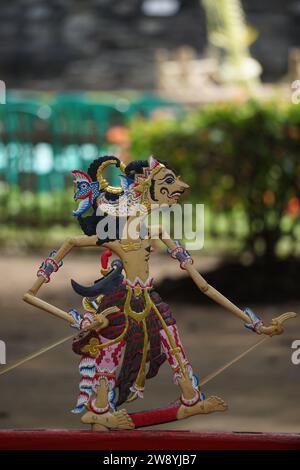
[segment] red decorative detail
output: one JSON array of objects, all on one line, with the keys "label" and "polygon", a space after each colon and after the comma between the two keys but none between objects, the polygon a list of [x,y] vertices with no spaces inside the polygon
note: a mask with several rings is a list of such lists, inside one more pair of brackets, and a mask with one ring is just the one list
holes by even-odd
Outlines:
[{"label": "red decorative detail", "polygon": [[112,254],[112,250],[108,249],[103,253],[101,255],[101,263],[102,269],[107,269],[108,264],[108,260],[109,258]]},{"label": "red decorative detail", "polygon": [[179,405],[171,405],[167,407],[149,410],[142,412],[138,412],[129,415],[134,423],[136,428],[144,427],[159,424],[175,421],[177,420],[177,413],[180,407]]},{"label": "red decorative detail", "polygon": [[115,377],[115,374],[113,373],[106,372],[102,371],[104,372],[97,372],[95,375],[94,379],[98,380],[99,378],[103,378],[105,377],[109,379],[113,379],[114,381]]},{"label": "red decorative detail", "polygon": [[112,359],[114,363],[115,366],[118,366],[119,363],[117,359],[119,352],[121,351],[125,344],[125,340],[123,338],[119,343],[118,345],[114,350],[112,354]]},{"label": "red decorative detail", "polygon": [[77,195],[75,199],[77,202],[77,200],[81,200],[84,199],[89,198],[90,204],[92,201],[92,191],[89,191],[87,194]]},{"label": "red decorative detail", "polygon": [[0,430],[0,450],[7,450],[107,450],[199,450],[300,450],[300,434],[247,433],[200,433],[185,431],[140,431],[136,430],[116,432],[118,431],[97,433],[84,430]]},{"label": "red decorative detail", "polygon": [[49,283],[50,281],[50,275],[44,270],[46,269],[40,268],[39,269],[37,272],[37,277],[43,277],[45,281],[45,283]]},{"label": "red decorative detail", "polygon": [[53,272],[57,272],[59,268],[59,264],[52,258],[48,257],[45,262],[46,265],[49,264],[53,267]]},{"label": "red decorative detail", "polygon": [[197,390],[196,389],[194,398],[190,399],[189,400],[185,399],[183,395],[181,395],[180,399],[181,403],[187,407],[189,407],[193,406],[201,400],[201,395],[199,391]]},{"label": "red decorative detail", "polygon": [[105,354],[105,349],[100,349],[96,358],[96,364],[99,365],[103,359],[103,358]]},{"label": "red decorative detail", "polygon": [[81,179],[79,178],[85,179],[89,182],[90,182],[91,184],[92,180],[90,176],[90,175],[80,170],[74,170],[70,173],[77,179]]},{"label": "red decorative detail", "polygon": [[91,400],[90,401],[88,407],[89,410],[98,415],[101,415],[108,412],[110,410],[110,406],[109,402],[104,408],[99,408],[96,406],[95,399]]},{"label": "red decorative detail", "polygon": [[178,332],[178,328],[177,327],[172,325],[172,331],[174,335],[175,342],[177,347],[179,347],[181,351],[183,357],[186,358],[185,351],[183,349],[179,336]]}]

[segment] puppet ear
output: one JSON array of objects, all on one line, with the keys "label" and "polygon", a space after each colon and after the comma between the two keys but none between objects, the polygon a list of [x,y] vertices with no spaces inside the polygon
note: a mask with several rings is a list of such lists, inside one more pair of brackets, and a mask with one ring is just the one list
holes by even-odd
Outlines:
[{"label": "puppet ear", "polygon": [[157,159],[156,160],[154,156],[150,156],[148,160],[148,166],[149,164],[150,171],[154,169],[158,164],[159,166],[159,163]]}]

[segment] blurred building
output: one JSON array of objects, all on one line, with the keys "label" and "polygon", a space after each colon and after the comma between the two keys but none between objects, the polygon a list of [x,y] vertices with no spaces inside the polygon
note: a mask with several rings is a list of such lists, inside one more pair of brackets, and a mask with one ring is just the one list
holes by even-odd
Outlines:
[{"label": "blurred building", "polygon": [[[183,45],[193,47],[201,57],[205,53],[207,44],[204,12],[199,0],[2,0],[0,12],[0,79],[4,80],[9,88],[56,89],[114,89],[119,88],[152,89],[155,83],[155,53],[159,48],[173,51]],[[292,47],[300,45],[300,0],[242,0],[248,22],[259,31],[259,38],[251,48],[251,53],[263,66],[265,80],[277,80],[287,72],[288,52]]]}]

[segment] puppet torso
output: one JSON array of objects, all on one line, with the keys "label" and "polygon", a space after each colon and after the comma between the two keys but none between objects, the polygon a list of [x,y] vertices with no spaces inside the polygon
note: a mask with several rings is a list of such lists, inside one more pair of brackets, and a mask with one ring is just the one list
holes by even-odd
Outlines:
[{"label": "puppet torso", "polygon": [[151,241],[148,239],[139,239],[123,239],[123,240],[106,243],[105,246],[111,249],[121,260],[123,264],[127,279],[132,282],[138,277],[145,283],[149,277],[149,261],[151,250]]}]

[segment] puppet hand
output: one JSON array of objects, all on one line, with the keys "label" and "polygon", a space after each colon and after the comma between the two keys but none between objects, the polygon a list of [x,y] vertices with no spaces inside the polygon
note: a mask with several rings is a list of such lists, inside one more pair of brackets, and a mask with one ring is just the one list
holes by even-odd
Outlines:
[{"label": "puppet hand", "polygon": [[261,325],[259,328],[259,333],[262,333],[269,336],[279,335],[283,333],[284,329],[282,325],[284,321],[285,321],[291,318],[294,318],[298,315],[294,312],[287,312],[273,319],[272,320],[270,325],[269,326]]},{"label": "puppet hand", "polygon": [[115,306],[113,306],[107,308],[100,313],[94,315],[94,321],[97,325],[96,324],[96,328],[102,329],[106,328],[109,324],[109,320],[107,317],[109,314],[118,312],[119,310],[119,308]]},{"label": "puppet hand", "polygon": [[107,322],[107,320],[103,314],[101,313],[99,314],[95,314],[94,317],[94,321],[98,323],[99,325],[99,326],[106,322]]}]

